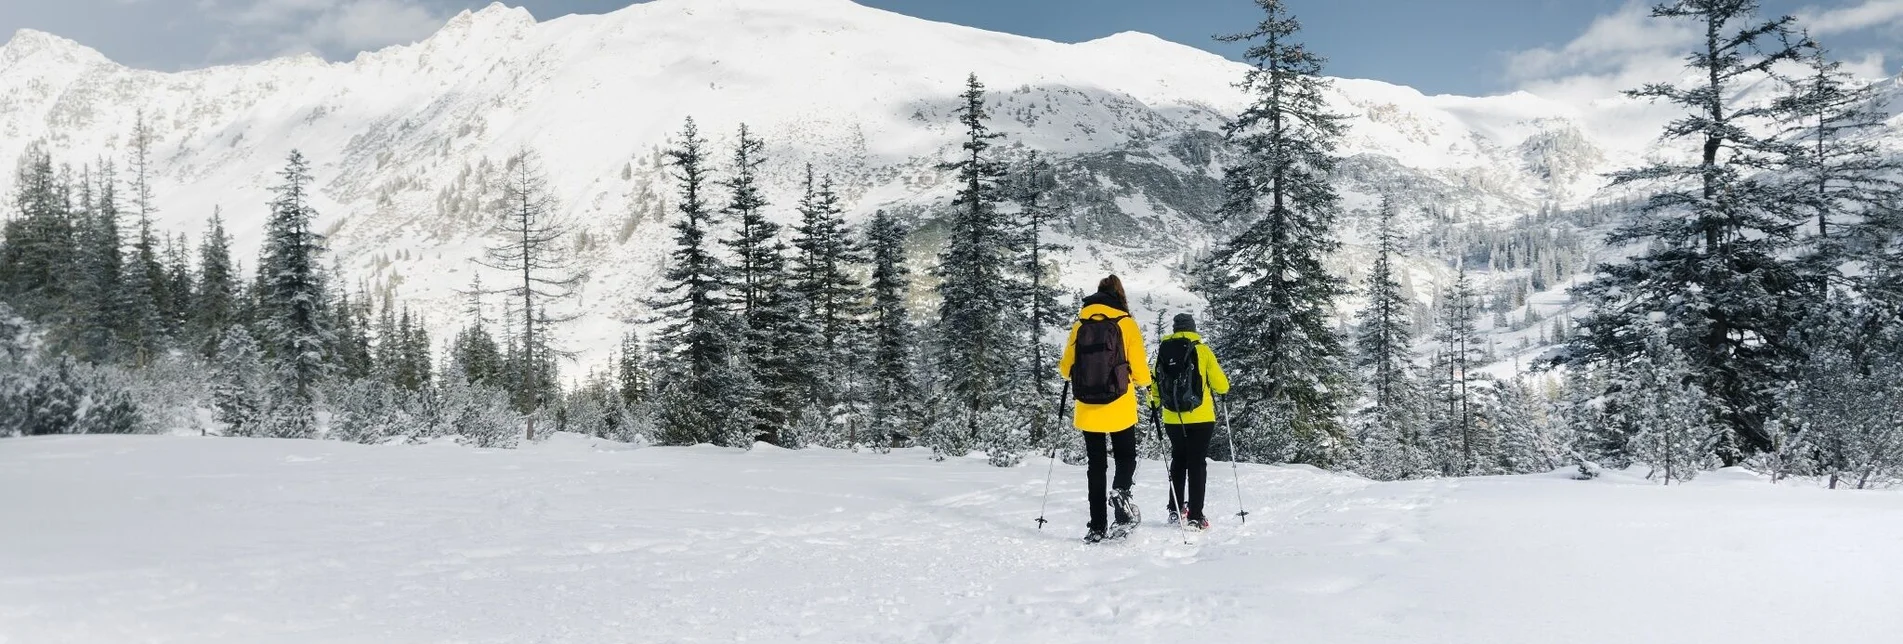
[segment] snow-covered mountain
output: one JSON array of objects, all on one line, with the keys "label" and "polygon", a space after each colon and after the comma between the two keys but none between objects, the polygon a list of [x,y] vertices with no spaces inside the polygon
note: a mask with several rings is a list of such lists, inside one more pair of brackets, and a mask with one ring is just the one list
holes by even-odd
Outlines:
[{"label": "snow-covered mountain", "polygon": [[[1019,152],[1036,149],[1058,157],[1072,215],[1065,279],[1081,287],[1105,269],[1130,275],[1133,288],[1185,302],[1167,268],[1174,258],[1214,240],[1220,124],[1246,102],[1235,85],[1244,66],[1203,51],[1134,32],[1072,45],[923,20],[836,0],[656,0],[604,15],[572,15],[539,23],[523,9],[495,5],[458,15],[427,40],[332,63],[308,56],[170,74],[126,68],[69,39],[21,30],[0,51],[0,158],[12,159],[40,141],[74,166],[107,157],[123,159],[140,109],[153,126],[161,227],[195,234],[215,208],[222,208],[243,257],[253,257],[271,187],[287,153],[298,148],[315,163],[322,217],[337,260],[353,281],[392,287],[442,328],[451,326],[489,230],[483,204],[495,194],[485,187],[511,154],[528,147],[542,157],[563,214],[577,225],[589,278],[568,344],[586,354],[612,345],[624,322],[639,318],[668,244],[663,224],[672,192],[658,153],[691,115],[720,149],[743,121],[768,140],[770,192],[780,216],[789,219],[804,163],[842,182],[854,218],[891,208],[922,222],[920,258],[932,240],[930,221],[949,199],[948,175],[934,167],[954,151],[957,132],[950,113],[968,72],[989,85],[997,125]],[[1352,208],[1366,208],[1378,191],[1399,191],[1408,206],[1429,206],[1483,220],[1509,220],[1549,204],[1578,205],[1600,189],[1600,173],[1645,153],[1610,110],[1594,112],[1523,93],[1481,98],[1430,95],[1379,81],[1341,79],[1330,97],[1353,127],[1342,149]]]}]

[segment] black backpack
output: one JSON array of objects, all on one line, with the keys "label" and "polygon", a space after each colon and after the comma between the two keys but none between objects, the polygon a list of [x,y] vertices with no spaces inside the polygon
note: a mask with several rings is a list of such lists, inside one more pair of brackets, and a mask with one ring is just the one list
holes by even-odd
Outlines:
[{"label": "black backpack", "polygon": [[1080,322],[1076,335],[1074,348],[1075,356],[1071,371],[1072,389],[1076,400],[1086,404],[1109,404],[1121,398],[1129,390],[1131,369],[1125,351],[1120,321],[1128,316],[1107,317],[1101,314],[1094,314]]},{"label": "black backpack", "polygon": [[1163,341],[1158,349],[1156,376],[1157,393],[1163,408],[1173,413],[1186,413],[1202,406],[1204,385],[1200,367],[1198,343],[1187,338],[1174,338]]}]

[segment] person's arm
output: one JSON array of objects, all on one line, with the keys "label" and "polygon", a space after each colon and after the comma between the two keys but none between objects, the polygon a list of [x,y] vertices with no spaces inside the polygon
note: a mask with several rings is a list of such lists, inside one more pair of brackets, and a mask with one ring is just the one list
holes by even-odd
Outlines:
[{"label": "person's arm", "polygon": [[1126,316],[1119,321],[1125,345],[1125,358],[1130,363],[1132,385],[1139,387],[1150,387],[1152,383],[1152,376],[1141,330],[1133,318]]},{"label": "person's arm", "polygon": [[1064,380],[1069,380],[1071,371],[1075,358],[1075,343],[1080,323],[1074,322],[1070,330],[1058,367],[1058,373]]},{"label": "person's arm", "polygon": [[1228,395],[1230,384],[1213,351],[1206,345],[1199,343],[1198,348],[1203,364],[1206,382],[1214,394],[1221,395]]}]

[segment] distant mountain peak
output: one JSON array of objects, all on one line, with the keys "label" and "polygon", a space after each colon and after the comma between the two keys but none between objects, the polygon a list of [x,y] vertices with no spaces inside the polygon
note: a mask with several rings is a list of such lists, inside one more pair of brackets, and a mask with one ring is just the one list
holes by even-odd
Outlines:
[{"label": "distant mountain peak", "polygon": [[47,56],[67,62],[83,64],[108,64],[112,62],[98,51],[57,35],[33,29],[19,29],[4,45],[0,45],[0,61],[14,63],[36,56]]}]

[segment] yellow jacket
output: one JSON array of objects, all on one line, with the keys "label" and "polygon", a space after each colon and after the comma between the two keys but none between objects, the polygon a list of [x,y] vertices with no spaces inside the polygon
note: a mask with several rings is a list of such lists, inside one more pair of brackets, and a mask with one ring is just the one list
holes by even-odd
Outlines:
[{"label": "yellow jacket", "polygon": [[1081,321],[1097,314],[1113,318],[1123,316],[1118,322],[1125,347],[1125,356],[1130,365],[1130,389],[1118,400],[1100,406],[1076,402],[1073,416],[1075,427],[1086,432],[1107,433],[1120,431],[1134,427],[1139,422],[1136,388],[1151,386],[1152,377],[1140,327],[1126,312],[1101,303],[1089,303],[1081,310],[1070,331],[1058,368],[1059,374],[1068,381],[1075,358],[1076,338]]},{"label": "yellow jacket", "polygon": [[1195,331],[1183,331],[1164,337],[1163,341],[1175,339],[1187,339],[1194,342],[1198,353],[1198,368],[1203,381],[1202,404],[1195,409],[1181,414],[1161,408],[1160,396],[1154,387],[1148,392],[1147,403],[1150,407],[1161,411],[1163,423],[1174,425],[1216,422],[1215,397],[1211,394],[1228,394],[1230,384],[1212,350],[1204,343]]}]

